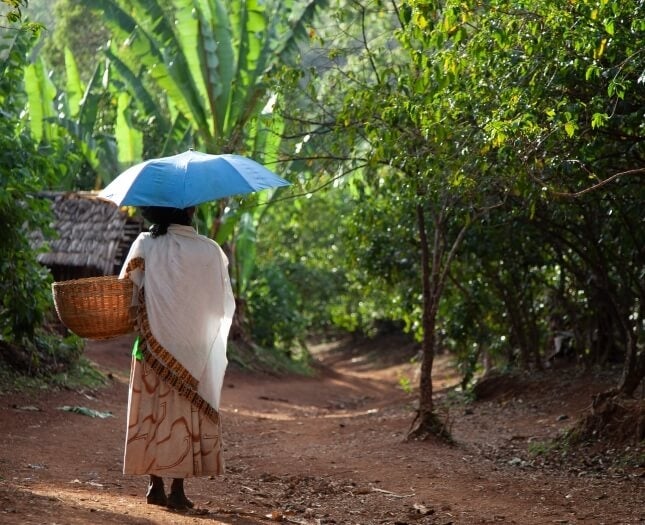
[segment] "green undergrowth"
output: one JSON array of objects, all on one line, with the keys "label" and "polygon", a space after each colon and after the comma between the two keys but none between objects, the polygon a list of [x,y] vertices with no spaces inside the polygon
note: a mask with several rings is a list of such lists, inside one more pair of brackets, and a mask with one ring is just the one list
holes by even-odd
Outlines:
[{"label": "green undergrowth", "polygon": [[85,344],[84,340],[74,335],[62,335],[50,327],[46,327],[37,331],[33,337],[19,341],[0,340],[0,392],[19,391],[53,388],[96,388],[105,383],[106,377],[83,356]]},{"label": "green undergrowth", "polygon": [[254,344],[242,343],[233,341],[228,343],[228,359],[232,366],[245,371],[280,375],[284,374],[313,375],[312,359],[307,349],[301,349],[287,353],[282,350],[274,348],[264,348]]},{"label": "green undergrowth", "polygon": [[20,392],[50,389],[93,389],[103,387],[107,382],[107,376],[83,356],[79,356],[76,361],[69,363],[65,369],[55,372],[50,371],[34,373],[22,372],[16,370],[0,360],[0,393],[13,392]]},{"label": "green undergrowth", "polygon": [[[0,393],[53,389],[93,389],[102,387],[108,383],[108,376],[82,354],[84,343],[82,339],[73,336],[59,343],[55,351],[51,340],[46,350],[24,349],[19,350],[14,344],[10,350],[5,346],[0,353]],[[308,351],[304,349],[289,353],[276,349],[268,349],[252,344],[242,344],[229,341],[228,348],[229,366],[245,371],[278,375],[288,374],[309,375],[313,373],[312,360]],[[17,355],[21,359],[7,359],[7,355]]]}]

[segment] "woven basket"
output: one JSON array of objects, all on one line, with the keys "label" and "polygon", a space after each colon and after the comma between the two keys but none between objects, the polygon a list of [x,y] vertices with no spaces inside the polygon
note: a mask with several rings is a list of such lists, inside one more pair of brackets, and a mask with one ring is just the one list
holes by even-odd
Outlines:
[{"label": "woven basket", "polygon": [[56,282],[52,283],[52,290],[56,311],[62,323],[73,332],[82,337],[92,339],[104,339],[126,334],[134,331],[133,319],[131,315],[132,290],[133,286],[129,279],[120,279],[116,276],[103,276]]}]

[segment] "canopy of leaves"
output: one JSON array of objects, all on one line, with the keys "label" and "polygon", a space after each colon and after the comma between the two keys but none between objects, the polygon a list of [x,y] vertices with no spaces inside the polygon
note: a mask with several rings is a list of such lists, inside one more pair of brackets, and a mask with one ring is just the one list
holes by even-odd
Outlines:
[{"label": "canopy of leaves", "polygon": [[[431,220],[433,234],[446,250],[466,225],[467,232],[451,266],[439,318],[439,344],[449,346],[467,361],[474,352],[491,351],[502,360],[539,365],[552,349],[552,338],[559,332],[574,332],[576,352],[588,362],[627,358],[632,341],[642,339],[643,286],[643,235],[637,205],[642,199],[644,96],[643,21],[636,15],[640,2],[578,2],[566,4],[545,0],[499,1],[482,6],[477,2],[407,2],[388,12],[380,3],[353,3],[326,14],[313,32],[317,39],[303,56],[308,68],[295,78],[285,73],[283,85],[300,86],[298,103],[281,108],[293,139],[293,154],[306,161],[291,163],[307,173],[326,174],[353,204],[330,210],[338,225],[339,262],[346,280],[344,299],[355,313],[364,304],[381,317],[401,319],[411,331],[420,326],[420,266],[414,208],[421,203]],[[600,341],[593,333],[612,333]]]}]

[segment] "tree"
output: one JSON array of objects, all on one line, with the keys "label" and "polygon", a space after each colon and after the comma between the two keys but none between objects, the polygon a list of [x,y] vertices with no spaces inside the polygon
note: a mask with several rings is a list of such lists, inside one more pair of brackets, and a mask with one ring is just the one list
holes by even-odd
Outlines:
[{"label": "tree", "polygon": [[[605,353],[619,342],[626,367],[618,391],[630,395],[643,378],[642,331],[635,319],[640,317],[643,293],[637,276],[643,267],[643,256],[633,242],[642,243],[632,211],[643,190],[632,178],[643,174],[643,145],[641,124],[643,117],[643,90],[638,88],[644,60],[636,35],[643,32],[643,23],[633,21],[638,5],[632,2],[578,3],[563,7],[550,1],[529,1],[518,4],[501,1],[488,4],[485,11],[476,3],[414,3],[413,19],[417,38],[431,46],[443,46],[434,59],[434,67],[440,66],[450,85],[446,97],[468,92],[464,107],[472,116],[473,135],[477,140],[470,149],[482,153],[506,194],[521,198],[514,202],[525,210],[523,221],[533,228],[535,245],[547,250],[566,279],[573,277],[578,295],[584,290],[588,303],[577,308],[592,307],[602,325],[594,326],[599,334],[613,334],[584,348],[596,354],[592,347],[599,344]],[[578,198],[577,202],[563,202],[561,198]],[[610,217],[617,212],[620,218],[617,222]]]},{"label": "tree", "polygon": [[0,241],[0,271],[3,276],[0,286],[0,357],[19,372],[33,374],[44,371],[51,360],[60,364],[73,359],[80,353],[80,346],[64,343],[61,338],[46,329],[47,316],[52,309],[49,272],[39,263],[31,242],[33,232],[41,232],[45,238],[50,237],[51,210],[46,201],[38,197],[38,192],[58,177],[64,168],[58,163],[57,152],[39,146],[20,124],[20,117],[27,99],[23,81],[28,55],[37,38],[37,27],[20,23],[19,11],[16,20],[0,32],[0,152],[0,221],[3,231]]},{"label": "tree", "polygon": [[[638,276],[643,267],[634,205],[643,194],[634,178],[642,172],[642,78],[642,51],[637,48],[642,27],[636,2],[580,2],[564,6],[545,0],[489,2],[484,10],[477,2],[406,2],[388,12],[380,4],[360,3],[333,12],[333,34],[319,30],[321,50],[318,68],[301,73],[303,103],[283,109],[289,132],[301,147],[299,156],[310,163],[308,171],[321,170],[340,188],[359,178],[364,191],[356,204],[361,222],[353,239],[355,260],[366,280],[400,290],[409,286],[399,263],[416,253],[420,264],[410,266],[423,283],[422,310],[409,305],[410,327],[422,326],[424,349],[417,434],[441,430],[433,414],[431,374],[442,295],[450,285],[452,302],[460,280],[447,278],[466,267],[471,256],[486,255],[476,279],[495,292],[497,308],[510,318],[505,346],[509,359],[518,347],[521,367],[540,367],[548,344],[548,319],[560,306],[544,301],[566,290],[568,303],[578,312],[592,304],[599,313],[601,303],[609,314],[598,316],[624,351],[628,391],[642,380],[639,319],[643,301]],[[603,256],[594,248],[600,239],[612,245],[612,257]],[[497,225],[518,233],[502,238],[488,227]],[[361,287],[363,304],[378,294],[367,287]],[[416,210],[418,238],[413,240],[411,210]],[[398,298],[386,304],[391,315],[401,303]],[[589,194],[589,204],[569,200]],[[584,292],[593,302],[575,301]],[[607,197],[597,190],[613,185]],[[476,247],[489,242],[488,252]]]},{"label": "tree", "polygon": [[352,203],[342,191],[319,192],[307,198],[284,198],[268,208],[257,240],[258,260],[248,285],[248,302],[253,340],[264,347],[277,347],[291,354],[297,354],[311,337],[324,337],[338,331],[337,326],[356,328],[345,315],[344,300],[346,296],[347,276],[345,244],[341,238],[344,225],[342,220]]},{"label": "tree", "polygon": [[[634,312],[641,309],[643,293],[637,274],[643,266],[643,255],[633,242],[639,243],[633,205],[642,193],[633,178],[644,174],[642,129],[643,109],[642,70],[645,62],[638,36],[645,28],[634,16],[639,8],[637,2],[581,2],[564,7],[554,2],[533,0],[520,3],[492,2],[484,12],[477,4],[445,2],[440,20],[426,32],[438,38],[437,25],[451,30],[442,37],[452,43],[445,47],[444,62],[453,65],[461,78],[470,78],[469,87],[477,127],[482,130],[479,151],[487,152],[505,186],[522,198],[529,220],[550,233],[538,240],[555,251],[561,262],[576,264],[578,291],[585,288],[596,309],[608,311],[611,321],[599,332],[615,334],[622,343],[626,369],[619,390],[629,395],[643,378],[645,358],[638,349],[643,330],[634,323]],[[614,212],[621,216],[616,223],[611,217]],[[616,263],[604,252],[608,248]]]},{"label": "tree", "polygon": [[21,74],[26,66],[27,53],[38,35],[20,24],[15,24],[0,34],[0,108],[4,117],[0,120],[0,172],[2,191],[0,199],[0,221],[4,230],[0,244],[0,262],[2,274],[13,278],[3,280],[0,289],[2,320],[2,340],[20,341],[31,336],[42,321],[47,302],[46,273],[39,265],[29,243],[29,229],[46,228],[50,218],[47,208],[34,195],[42,186],[42,181],[52,176],[52,168],[30,137],[17,132],[20,111],[25,98]]},{"label": "tree", "polygon": [[[367,217],[364,228],[373,229],[368,242],[374,247],[383,247],[383,241],[377,241],[379,236],[395,242],[410,242],[416,252],[421,293],[413,295],[421,301],[419,324],[423,349],[418,426],[410,435],[445,434],[445,430],[434,414],[431,374],[435,347],[436,317],[449,269],[469,224],[475,219],[486,199],[478,199],[473,179],[465,178],[469,166],[464,164],[458,153],[467,143],[469,129],[463,125],[465,116],[452,108],[452,100],[442,98],[444,87],[434,76],[426,74],[431,57],[420,54],[410,40],[402,37],[400,43],[392,39],[392,30],[403,32],[409,21],[405,14],[397,10],[386,12],[358,3],[355,12],[347,9],[337,16],[335,30],[337,35],[346,35],[343,41],[339,36],[328,56],[335,57],[324,71],[324,80],[316,80],[321,86],[308,90],[314,101],[308,106],[321,109],[316,116],[286,114],[291,120],[305,123],[303,133],[310,133],[313,138],[307,142],[307,152],[312,152],[312,159],[344,161],[353,170],[360,165],[363,178],[359,184],[375,196],[358,205]],[[396,273],[391,271],[397,264],[394,246],[389,246],[376,257],[362,257],[363,264],[374,264],[387,271],[368,273],[379,282],[388,282],[388,289],[397,288]],[[402,240],[377,229],[388,222],[378,216],[379,212],[394,215],[393,224],[408,225]],[[381,200],[385,203],[373,216],[367,210]],[[355,37],[360,47],[342,48]],[[322,136],[328,128],[334,132],[335,141]],[[337,97],[333,88],[342,86],[342,97]],[[322,156],[318,151],[326,147],[332,151]],[[416,233],[409,228],[416,224]],[[402,213],[403,220],[395,218]]]}]

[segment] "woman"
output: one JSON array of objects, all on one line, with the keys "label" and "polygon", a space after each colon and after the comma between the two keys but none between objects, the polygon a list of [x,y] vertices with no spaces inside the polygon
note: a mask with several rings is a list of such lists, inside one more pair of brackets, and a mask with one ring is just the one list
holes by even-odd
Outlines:
[{"label": "woman", "polygon": [[[140,234],[131,247],[119,277],[133,280],[138,338],[133,354],[129,392],[124,468],[124,474],[150,475],[147,503],[179,509],[191,508],[194,504],[185,496],[183,480],[188,477],[218,475],[224,471],[219,410],[220,393],[227,363],[226,342],[235,306],[228,273],[228,261],[221,248],[212,240],[198,234],[191,225],[194,208],[182,209],[158,207],[141,208],[144,218],[152,224],[149,232]],[[166,496],[163,477],[172,478],[170,493]]]}]

